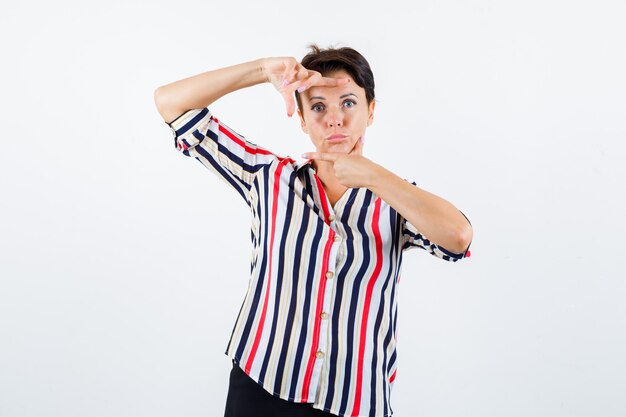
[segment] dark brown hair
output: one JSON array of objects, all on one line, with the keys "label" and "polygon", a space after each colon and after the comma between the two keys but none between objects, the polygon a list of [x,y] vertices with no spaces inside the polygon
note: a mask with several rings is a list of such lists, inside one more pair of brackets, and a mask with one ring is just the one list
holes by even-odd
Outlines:
[{"label": "dark brown hair", "polygon": [[[302,58],[301,65],[307,69],[319,72],[322,76],[326,76],[338,70],[345,70],[360,87],[364,88],[368,105],[375,99],[374,87],[375,87],[373,74],[369,64],[365,57],[352,48],[348,47],[320,49],[316,44],[311,44],[307,46],[312,50]],[[302,111],[302,104],[300,94],[295,90],[296,100],[300,111]]]}]

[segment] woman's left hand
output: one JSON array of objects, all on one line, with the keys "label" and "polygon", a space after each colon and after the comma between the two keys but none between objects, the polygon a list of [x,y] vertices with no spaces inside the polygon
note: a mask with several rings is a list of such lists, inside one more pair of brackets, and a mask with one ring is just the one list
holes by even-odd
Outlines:
[{"label": "woman's left hand", "polygon": [[345,186],[351,188],[367,188],[371,186],[375,177],[375,170],[380,167],[372,161],[362,155],[363,143],[361,139],[359,139],[350,153],[330,152],[308,152],[303,154],[302,157],[317,160],[322,160],[332,162],[335,175],[340,183]]}]

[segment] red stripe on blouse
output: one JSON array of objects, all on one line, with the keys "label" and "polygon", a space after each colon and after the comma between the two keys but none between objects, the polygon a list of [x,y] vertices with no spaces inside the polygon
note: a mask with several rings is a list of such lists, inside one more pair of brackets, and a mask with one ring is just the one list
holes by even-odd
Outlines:
[{"label": "red stripe on blouse", "polygon": [[[219,124],[219,131],[225,133],[231,140],[239,145],[244,148],[245,152],[253,154],[258,154],[271,155],[271,152],[261,148],[254,148],[247,146],[243,140],[239,139],[236,135],[223,125]],[[217,122],[219,121],[215,118],[212,119]]]},{"label": "red stripe on blouse", "polygon": [[319,290],[317,294],[317,299],[313,337],[312,343],[304,379],[302,393],[302,401],[307,402],[308,398],[312,374],[316,358],[316,354],[319,344],[321,321],[321,313],[323,308],[324,298],[324,294],[327,280],[326,273],[328,269],[330,250],[334,241],[335,231],[331,229],[328,240],[327,241],[324,250]]},{"label": "red stripe on blouse", "polygon": [[394,381],[396,377],[396,373],[397,371],[396,369],[390,378],[389,381],[390,383]]},{"label": "red stripe on blouse", "polygon": [[267,276],[267,283],[266,290],[261,317],[256,332],[255,337],[251,351],[245,366],[245,372],[249,374],[258,348],[260,339],[263,331],[265,318],[267,310],[269,296],[271,284],[273,252],[275,233],[276,216],[277,210],[280,185],[280,178],[281,172],[287,160],[283,160],[278,165],[275,172],[274,177],[272,200],[272,221],[269,260],[269,270]]},{"label": "red stripe on blouse", "polygon": [[359,416],[361,399],[363,371],[363,362],[367,333],[367,325],[371,301],[374,285],[379,275],[382,268],[383,257],[382,250],[382,241],[378,223],[380,214],[381,200],[379,196],[376,201],[372,221],[372,230],[375,238],[376,258],[376,262],[374,270],[368,282],[366,292],[361,325],[357,370],[356,386],[355,393],[354,407],[351,416]]}]

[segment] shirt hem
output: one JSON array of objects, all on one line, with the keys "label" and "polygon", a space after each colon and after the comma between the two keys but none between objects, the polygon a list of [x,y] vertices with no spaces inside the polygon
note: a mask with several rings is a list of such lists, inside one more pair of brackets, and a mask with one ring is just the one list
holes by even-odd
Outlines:
[{"label": "shirt hem", "polygon": [[231,356],[227,354],[228,357],[231,358],[240,369],[267,392],[275,397],[288,401],[293,402],[313,405],[315,403],[303,401],[302,402],[301,398],[293,398],[289,397],[285,398],[279,393],[277,393],[272,390],[268,390],[262,382],[260,382],[259,377],[251,374],[245,371],[245,370],[241,365],[240,360],[235,357]]}]

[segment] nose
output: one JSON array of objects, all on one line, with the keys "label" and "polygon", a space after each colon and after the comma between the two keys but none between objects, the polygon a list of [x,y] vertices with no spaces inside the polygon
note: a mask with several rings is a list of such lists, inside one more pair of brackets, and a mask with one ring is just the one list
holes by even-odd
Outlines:
[{"label": "nose", "polygon": [[339,127],[343,125],[343,115],[341,111],[334,108],[329,108],[326,115],[327,120],[326,121],[328,127]]}]

